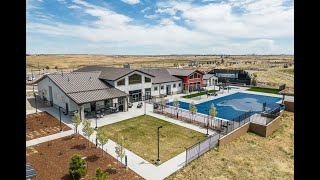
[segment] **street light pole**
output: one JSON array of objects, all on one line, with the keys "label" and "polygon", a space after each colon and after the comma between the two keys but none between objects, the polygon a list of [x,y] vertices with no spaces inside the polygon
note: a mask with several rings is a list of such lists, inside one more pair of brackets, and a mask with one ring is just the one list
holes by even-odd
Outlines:
[{"label": "street light pole", "polygon": [[98,116],[96,116],[96,125],[95,129],[97,129],[97,122]]},{"label": "street light pole", "polygon": [[159,126],[158,129],[158,157],[156,161],[158,165],[159,163],[160,165],[159,151],[159,143],[160,145],[159,140],[159,129],[163,127],[164,126]]},{"label": "street light pole", "polygon": [[60,131],[62,131],[61,117],[61,109],[60,111],[61,107],[59,105],[59,110],[60,124]]},{"label": "street light pole", "polygon": [[144,96],[144,115],[146,115],[146,96]]}]

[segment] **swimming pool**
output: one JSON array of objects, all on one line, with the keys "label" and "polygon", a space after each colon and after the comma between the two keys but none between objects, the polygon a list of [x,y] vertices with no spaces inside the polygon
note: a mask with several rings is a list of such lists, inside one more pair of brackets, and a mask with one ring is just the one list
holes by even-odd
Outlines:
[{"label": "swimming pool", "polygon": [[[246,112],[250,111],[250,110],[256,113],[261,112],[262,110],[262,105],[265,101],[267,104],[266,110],[274,109],[276,107],[281,107],[281,109],[285,108],[281,106],[277,102],[281,100],[281,98],[261,95],[245,93],[238,92],[231,95],[226,96],[216,99],[197,104],[196,105],[198,112],[204,114],[208,114],[205,110],[210,108],[213,102],[218,112],[217,117],[225,119],[230,120],[241,115]],[[179,101],[180,108],[187,109],[188,111],[189,107],[189,103],[187,103]],[[169,102],[168,105],[172,106],[173,102]]]}]

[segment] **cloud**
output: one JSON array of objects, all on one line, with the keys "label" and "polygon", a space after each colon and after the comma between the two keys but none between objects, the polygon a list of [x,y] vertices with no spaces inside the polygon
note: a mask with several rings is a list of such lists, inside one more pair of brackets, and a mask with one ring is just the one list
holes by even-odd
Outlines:
[{"label": "cloud", "polygon": [[159,13],[165,13],[171,15],[175,15],[177,11],[176,9],[172,8],[166,8],[162,9],[158,9],[154,12]]},{"label": "cloud", "polygon": [[149,7],[147,7],[142,10],[141,11],[143,14],[146,10],[147,11],[152,9]]},{"label": "cloud", "polygon": [[133,5],[133,4],[137,4],[141,1],[139,0],[121,0],[122,2]]},{"label": "cloud", "polygon": [[80,7],[75,5],[72,5],[67,8],[74,9],[80,9]]},{"label": "cloud", "polygon": [[154,19],[158,18],[158,15],[154,14],[152,15],[144,15],[144,17],[150,19]]},{"label": "cloud", "polygon": [[[34,20],[27,23],[27,36],[34,34],[42,35],[53,38],[56,37],[62,37],[74,39],[84,42],[82,46],[77,45],[78,51],[95,52],[104,52],[114,50],[116,54],[120,50],[125,53],[127,49],[132,49],[126,53],[139,52],[143,54],[145,52],[165,54],[194,53],[209,53],[240,54],[265,53],[265,54],[293,52],[293,41],[279,42],[279,38],[293,39],[293,7],[283,5],[284,1],[278,0],[274,0],[270,3],[266,0],[255,1],[249,0],[244,0],[239,3],[220,3],[201,5],[193,5],[189,2],[181,1],[168,1],[168,3],[157,2],[157,14],[147,15],[143,15],[146,18],[155,20],[149,25],[150,20],[143,23],[127,15],[118,13],[107,7],[97,6],[82,0],[73,0],[74,6],[81,7],[78,8],[81,13],[94,18],[87,19],[83,19],[77,24],[70,24],[55,20],[40,21]],[[35,35],[34,38],[29,38],[28,44],[36,41],[41,44]],[[244,10],[240,12],[235,12],[235,7]],[[171,16],[164,18],[159,14],[167,14]],[[72,42],[65,41],[63,47]],[[145,8],[143,12],[150,10],[152,8]],[[55,46],[58,50],[58,41]],[[30,11],[35,16],[35,11]]]}]

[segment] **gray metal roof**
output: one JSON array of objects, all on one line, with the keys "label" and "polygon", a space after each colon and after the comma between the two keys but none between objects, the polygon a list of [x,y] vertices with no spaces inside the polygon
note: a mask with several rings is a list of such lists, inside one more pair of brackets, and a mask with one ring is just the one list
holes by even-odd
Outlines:
[{"label": "gray metal roof", "polygon": [[161,83],[172,82],[180,81],[182,80],[170,74],[166,68],[144,68],[140,70],[142,71],[155,76],[152,81],[153,84],[157,84]]},{"label": "gray metal roof", "polygon": [[104,89],[89,91],[80,92],[72,93],[68,94],[68,95],[72,100],[78,104],[81,104],[90,102],[99,101],[107,99],[120,97],[127,96],[129,95],[124,92],[115,88],[110,88],[108,89]]},{"label": "gray metal roof", "polygon": [[36,176],[37,175],[33,167],[28,163],[26,165],[26,179],[29,179]]},{"label": "gray metal roof", "polygon": [[170,75],[179,76],[188,76],[194,72],[197,71],[201,73],[203,73],[197,70],[185,69],[181,69],[169,68],[167,69],[170,74]]},{"label": "gray metal roof", "polygon": [[76,72],[60,74],[51,74],[46,76],[55,84],[69,97],[77,104],[81,104],[89,102],[98,101],[107,99],[112,98],[127,96],[128,94],[117,89],[99,79],[100,71],[96,72]]},{"label": "gray metal roof", "polygon": [[98,78],[100,74],[100,72],[73,72],[71,73],[55,74],[50,74],[46,76],[51,80],[59,87],[60,87],[63,92],[68,93],[86,91],[102,89],[110,88],[104,82],[99,79]]},{"label": "gray metal roof", "polygon": [[213,77],[215,79],[219,79],[215,76],[213,75],[215,74],[205,74],[203,77],[203,79],[208,79]]},{"label": "gray metal roof", "polygon": [[88,66],[81,68],[73,72],[85,72],[100,71],[99,79],[111,80],[113,81],[118,79],[130,73],[135,71],[139,71],[139,70],[127,68],[118,68],[112,67],[94,66]]}]

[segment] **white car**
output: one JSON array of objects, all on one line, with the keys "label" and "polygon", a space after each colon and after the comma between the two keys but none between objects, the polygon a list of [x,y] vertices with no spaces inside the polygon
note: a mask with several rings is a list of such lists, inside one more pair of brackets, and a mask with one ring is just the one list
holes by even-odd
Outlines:
[{"label": "white car", "polygon": [[35,80],[35,77],[29,76],[28,81],[31,81]]}]

